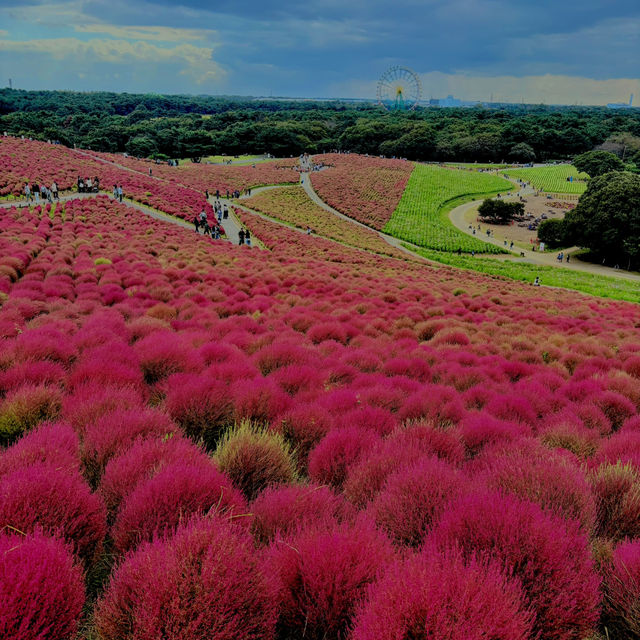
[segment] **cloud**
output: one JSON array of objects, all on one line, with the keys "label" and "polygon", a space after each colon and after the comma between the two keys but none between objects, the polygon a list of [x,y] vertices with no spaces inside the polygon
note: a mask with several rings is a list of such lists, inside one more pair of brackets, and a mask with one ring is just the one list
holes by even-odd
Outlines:
[{"label": "cloud", "polygon": [[97,34],[106,34],[118,38],[129,40],[151,40],[163,42],[171,42],[200,41],[209,39],[215,35],[215,31],[206,29],[192,29],[158,26],[120,26],[101,23],[93,24],[75,24],[73,29],[77,32]]},{"label": "cloud", "polygon": [[180,44],[173,47],[162,47],[143,41],[133,41],[110,39],[95,39],[84,41],[77,38],[55,38],[22,41],[0,40],[0,51],[24,54],[41,54],[61,60],[81,61],[85,64],[96,62],[115,64],[152,64],[156,66],[179,64],[181,74],[189,77],[197,84],[219,80],[224,77],[225,71],[213,58],[213,48],[199,47],[189,44]]}]

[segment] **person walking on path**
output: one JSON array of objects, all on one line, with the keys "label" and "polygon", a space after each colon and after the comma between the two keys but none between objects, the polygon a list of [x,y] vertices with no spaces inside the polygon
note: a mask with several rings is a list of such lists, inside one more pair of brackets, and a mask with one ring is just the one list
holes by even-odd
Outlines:
[{"label": "person walking on path", "polygon": [[225,203],[223,211],[223,219],[228,219],[229,215],[229,213],[227,205]]},{"label": "person walking on path", "polygon": [[52,183],[50,191],[51,191],[52,195],[55,200],[59,200],[58,190],[58,186],[56,181],[54,180]]},{"label": "person walking on path", "polygon": [[198,216],[195,216],[193,221],[196,233],[199,234],[199,228],[200,224]]},{"label": "person walking on path", "polygon": [[24,193],[27,200],[27,201],[31,201],[33,199],[33,195],[32,194],[31,189],[28,183],[26,183],[24,189]]},{"label": "person walking on path", "polygon": [[117,189],[118,193],[118,198],[120,203],[124,202],[123,201],[123,190],[122,185],[119,185]]},{"label": "person walking on path", "polygon": [[242,229],[240,229],[239,234],[239,245],[243,245],[245,240],[245,231]]},{"label": "person walking on path", "polygon": [[247,229],[245,233],[245,241],[246,245],[251,246],[251,235],[249,230]]},{"label": "person walking on path", "polygon": [[35,198],[35,202],[39,204],[40,196],[40,188],[37,182],[34,182],[32,186],[32,191]]}]

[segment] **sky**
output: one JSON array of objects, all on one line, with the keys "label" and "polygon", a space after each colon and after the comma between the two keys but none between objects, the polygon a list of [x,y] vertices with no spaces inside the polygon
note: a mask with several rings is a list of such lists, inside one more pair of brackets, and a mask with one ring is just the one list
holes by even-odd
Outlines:
[{"label": "sky", "polygon": [[136,92],[336,98],[341,97],[375,98],[377,80],[393,64],[412,68],[421,78],[424,98],[452,96],[466,100],[567,104],[598,104],[627,101],[634,92],[640,105],[640,0],[337,0],[159,0],[0,0],[0,86],[28,89],[102,90]]}]

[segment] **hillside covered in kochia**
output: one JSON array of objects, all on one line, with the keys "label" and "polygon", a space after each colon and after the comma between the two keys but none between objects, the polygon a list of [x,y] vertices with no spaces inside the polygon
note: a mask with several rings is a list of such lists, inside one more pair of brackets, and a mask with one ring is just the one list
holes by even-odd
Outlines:
[{"label": "hillside covered in kochia", "polygon": [[[640,419],[640,307],[379,254],[371,241],[354,247],[296,230],[242,210],[237,213],[264,250],[215,241],[101,196],[0,208],[0,561],[0,635],[21,640],[109,639],[157,637],[274,640],[302,637],[371,640],[412,637],[419,628],[435,637],[508,640],[584,640],[603,628],[629,638],[640,572]],[[266,212],[282,215],[288,198],[300,204],[300,186],[253,196]],[[57,146],[18,141],[42,151],[29,157],[42,174],[52,170]],[[158,177],[146,177],[168,189],[196,190]],[[69,152],[71,166],[96,160]],[[188,173],[195,186],[203,172]],[[342,226],[330,230],[342,242]]]},{"label": "hillside covered in kochia", "polygon": [[[422,108],[410,113],[386,113],[373,104],[295,102],[223,97],[29,91],[2,89],[0,93],[0,131],[46,140],[59,140],[65,144],[101,151],[126,151],[135,156],[196,157],[220,153],[233,154],[246,153],[282,155],[297,155],[302,152],[318,153],[337,149],[423,160],[518,162],[569,158],[589,150],[615,135],[634,140],[640,135],[640,113],[638,109],[613,112],[603,108],[526,106],[497,109],[454,109]],[[640,147],[626,143],[626,161],[640,161]]]}]

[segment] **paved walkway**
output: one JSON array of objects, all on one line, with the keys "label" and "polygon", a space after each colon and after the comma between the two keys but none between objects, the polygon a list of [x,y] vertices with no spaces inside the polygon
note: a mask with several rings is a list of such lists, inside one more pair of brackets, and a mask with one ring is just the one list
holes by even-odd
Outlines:
[{"label": "paved walkway", "polygon": [[[518,249],[518,253],[502,254],[490,257],[494,259],[532,264],[566,268],[571,270],[615,277],[633,281],[640,281],[640,275],[600,265],[584,262],[572,256],[572,261],[568,263],[559,263],[557,259],[557,252],[543,253],[524,250],[524,258],[518,256],[520,249]],[[466,220],[467,213],[481,204],[484,200],[478,200],[458,206],[449,213],[449,217],[453,225],[461,231],[475,238],[505,249],[503,241],[490,237],[474,235],[469,230],[469,224]],[[565,255],[579,251],[579,247],[572,247],[563,251]]]}]

